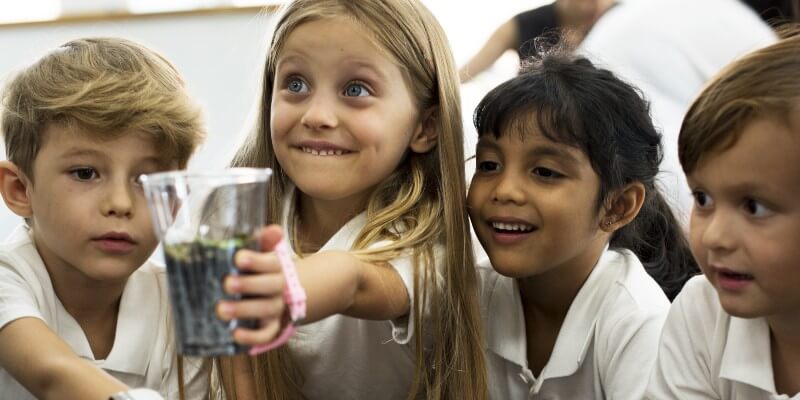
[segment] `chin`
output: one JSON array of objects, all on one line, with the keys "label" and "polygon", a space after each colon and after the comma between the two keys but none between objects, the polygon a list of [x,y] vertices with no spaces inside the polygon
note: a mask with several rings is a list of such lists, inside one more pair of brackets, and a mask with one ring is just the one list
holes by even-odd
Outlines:
[{"label": "chin", "polygon": [[493,262],[490,256],[490,261],[493,268],[496,272],[504,276],[517,279],[521,278],[525,278],[531,275],[527,265],[518,265],[517,263],[501,262],[503,261],[497,263]]},{"label": "chin", "polygon": [[763,311],[765,310],[760,310],[759,307],[749,304],[742,304],[741,300],[739,301],[727,301],[721,298],[720,301],[722,307],[725,312],[734,317],[749,319],[763,317],[769,314]]}]

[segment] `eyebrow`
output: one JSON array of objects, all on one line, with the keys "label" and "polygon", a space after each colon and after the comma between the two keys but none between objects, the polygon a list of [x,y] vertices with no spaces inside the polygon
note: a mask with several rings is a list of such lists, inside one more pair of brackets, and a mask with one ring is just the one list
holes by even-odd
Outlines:
[{"label": "eyebrow", "polygon": [[350,60],[344,63],[349,67],[351,66],[355,69],[364,69],[369,71],[377,75],[379,79],[384,80],[388,79],[386,75],[379,69],[374,66],[374,64],[367,61],[357,60]]},{"label": "eyebrow", "polygon": [[61,155],[62,158],[80,157],[87,156],[101,157],[108,158],[106,154],[100,151],[92,149],[78,148],[72,148]]},{"label": "eyebrow", "polygon": [[529,156],[537,158],[542,158],[546,157],[559,158],[571,162],[578,162],[577,158],[569,152],[554,146],[546,145],[538,146],[528,152]]},{"label": "eyebrow", "polygon": [[[76,157],[97,157],[107,159],[113,159],[113,157],[99,150],[79,148],[72,148],[60,156],[66,159]],[[170,161],[164,158],[156,155],[146,155],[137,162],[142,163],[151,162],[159,166],[167,166]]]},{"label": "eyebrow", "polygon": [[[579,160],[569,152],[555,146],[544,144],[546,145],[538,145],[529,151],[526,156],[536,158],[543,158],[548,157],[561,159],[565,161],[574,163]],[[487,148],[499,151],[500,147],[496,142],[481,138],[477,144],[477,148]]]}]

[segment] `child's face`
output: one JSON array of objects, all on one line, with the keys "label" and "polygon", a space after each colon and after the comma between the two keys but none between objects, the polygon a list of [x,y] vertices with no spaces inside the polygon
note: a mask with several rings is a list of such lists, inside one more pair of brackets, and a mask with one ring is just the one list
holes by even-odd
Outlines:
[{"label": "child's face", "polygon": [[289,35],[277,61],[271,107],[271,139],[279,164],[303,193],[315,199],[363,205],[374,187],[390,175],[400,163],[415,133],[421,130],[420,116],[400,68],[374,45],[352,21],[340,18],[331,18],[303,23]]},{"label": "child's face", "polygon": [[35,160],[33,170],[34,184],[27,187],[32,211],[32,228],[37,247],[51,273],[87,279],[96,282],[122,282],[149,257],[157,245],[145,199],[138,178],[140,174],[155,172],[165,168],[152,141],[137,134],[126,134],[116,139],[100,141],[59,126],[49,126],[46,131],[44,143]]},{"label": "child's face", "polygon": [[477,168],[469,189],[468,200],[469,212],[474,229],[481,243],[488,254],[495,270],[504,275],[517,278],[537,276],[558,270],[559,275],[567,273],[569,267],[581,268],[593,262],[591,255],[597,256],[605,244],[603,237],[598,228],[597,197],[600,185],[598,177],[585,154],[576,148],[551,141],[539,133],[527,131],[523,140],[517,132],[510,132],[496,139],[491,135],[481,137],[477,147],[476,162]]},{"label": "child's face", "polygon": [[[690,241],[693,252],[706,276],[717,290],[723,308],[732,315],[742,317],[755,317],[775,315],[800,314],[800,159],[800,132],[779,121],[768,119],[756,119],[746,125],[740,137],[732,147],[707,154],[687,178],[696,199],[691,219]],[[792,125],[798,128],[800,120],[796,117]]]}]

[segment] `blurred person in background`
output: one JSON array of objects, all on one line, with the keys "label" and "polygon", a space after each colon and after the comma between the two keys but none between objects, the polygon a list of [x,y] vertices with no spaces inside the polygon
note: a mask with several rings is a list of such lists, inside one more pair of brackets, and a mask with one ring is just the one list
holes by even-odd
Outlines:
[{"label": "blurred person in background", "polygon": [[498,27],[483,46],[459,71],[459,76],[462,83],[467,82],[488,68],[504,53],[508,50],[516,50],[521,60],[535,54],[534,39],[549,32],[563,30],[565,33],[564,37],[572,46],[576,46],[581,42],[596,20],[610,7],[614,4],[614,0],[557,0],[550,4],[518,14]]},{"label": "blurred person in background", "polygon": [[605,13],[597,22],[577,49],[602,66],[609,69],[640,89],[651,104],[651,113],[656,125],[663,133],[664,153],[659,179],[662,191],[675,212],[686,227],[693,199],[678,161],[677,150],[677,137],[682,119],[691,102],[709,80],[726,65],[740,56],[775,42],[777,37],[772,28],[759,16],[762,9],[755,11],[757,5],[746,4],[738,0],[650,0],[639,2],[624,2]]}]

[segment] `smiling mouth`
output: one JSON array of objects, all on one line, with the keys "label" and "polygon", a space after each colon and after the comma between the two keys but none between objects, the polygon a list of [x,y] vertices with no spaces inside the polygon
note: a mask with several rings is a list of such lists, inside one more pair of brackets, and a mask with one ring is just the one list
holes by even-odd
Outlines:
[{"label": "smiling mouth", "polygon": [[303,152],[311,155],[320,156],[339,156],[348,154],[353,152],[347,150],[339,149],[317,149],[309,147],[302,146],[298,148]]},{"label": "smiling mouth", "polygon": [[495,222],[491,222],[490,225],[495,232],[505,234],[520,234],[533,232],[537,229],[536,226],[522,223],[513,223]]}]

